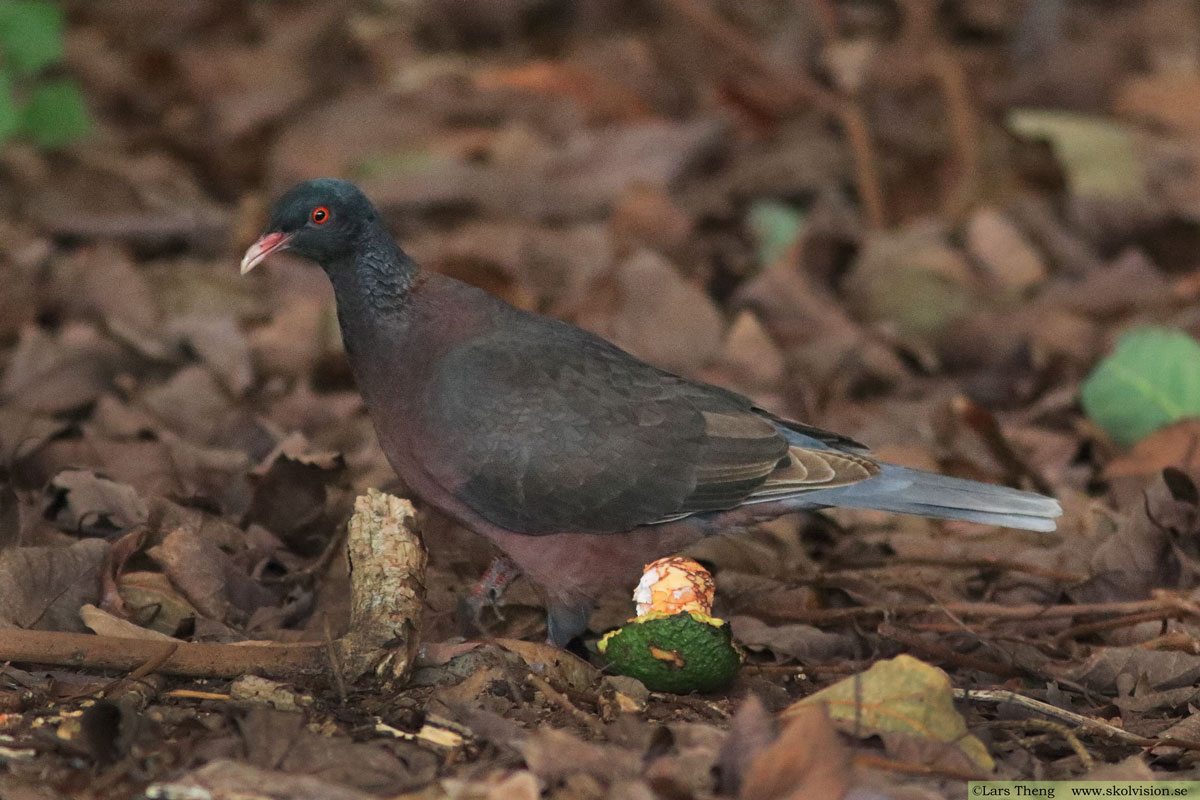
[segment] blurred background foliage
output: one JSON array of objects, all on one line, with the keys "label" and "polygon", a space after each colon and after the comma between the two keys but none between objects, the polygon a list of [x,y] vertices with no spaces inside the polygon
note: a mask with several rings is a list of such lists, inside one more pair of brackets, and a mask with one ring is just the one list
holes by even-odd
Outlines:
[{"label": "blurred background foliage", "polygon": [[62,8],[48,0],[10,0],[0,6],[0,142],[11,136],[25,137],[41,148],[58,147],[82,136],[88,131],[88,119],[84,101],[74,79],[51,75],[56,67],[62,67],[64,18]]}]

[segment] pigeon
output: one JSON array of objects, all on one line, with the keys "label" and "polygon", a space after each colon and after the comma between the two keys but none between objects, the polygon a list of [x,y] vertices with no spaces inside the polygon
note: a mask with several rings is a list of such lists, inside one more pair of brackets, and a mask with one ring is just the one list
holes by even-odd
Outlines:
[{"label": "pigeon", "polygon": [[711,535],[791,512],[834,507],[875,510],[1051,532],[1062,509],[1057,501],[1039,494],[921,471],[880,461],[856,440],[771,413],[737,392],[658,369],[592,333],[565,322],[517,308],[478,288],[418,267],[390,235],[370,200],[353,183],[324,177],[297,184],[275,203],[266,232],[245,252],[240,271],[245,275],[272,253],[287,251],[320,265],[332,283],[345,351],[383,451],[403,483],[422,501],[488,539],[540,589],[547,609],[547,640],[562,646],[584,632],[599,595],[611,587],[634,583],[646,563]]}]

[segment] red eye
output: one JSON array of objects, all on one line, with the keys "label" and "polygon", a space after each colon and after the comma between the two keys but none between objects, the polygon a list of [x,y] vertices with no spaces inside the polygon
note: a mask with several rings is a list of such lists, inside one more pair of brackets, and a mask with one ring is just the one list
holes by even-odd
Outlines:
[{"label": "red eye", "polygon": [[317,224],[324,224],[330,218],[330,213],[327,207],[323,206],[319,206],[314,208],[311,214],[312,221]]}]

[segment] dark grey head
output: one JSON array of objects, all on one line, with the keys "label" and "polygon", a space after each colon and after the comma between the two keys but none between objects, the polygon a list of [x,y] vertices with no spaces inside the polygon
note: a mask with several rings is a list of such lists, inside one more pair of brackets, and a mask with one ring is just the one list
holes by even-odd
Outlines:
[{"label": "dark grey head", "polygon": [[287,250],[326,266],[353,253],[361,241],[363,231],[378,224],[378,215],[368,198],[352,183],[337,179],[321,178],[303,182],[293,187],[278,200],[273,209],[267,231],[247,251],[241,263],[241,274],[247,273],[273,252]]}]

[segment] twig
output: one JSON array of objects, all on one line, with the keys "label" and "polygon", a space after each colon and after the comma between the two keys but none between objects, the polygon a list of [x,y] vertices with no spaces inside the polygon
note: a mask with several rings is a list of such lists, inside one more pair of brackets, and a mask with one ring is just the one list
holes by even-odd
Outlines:
[{"label": "twig", "polygon": [[1094,633],[1135,625],[1145,622],[1162,621],[1183,616],[1179,610],[1158,610],[1120,616],[1110,619],[1084,623],[1070,627],[1058,633],[1055,638],[1056,642],[1060,643],[1066,640]]},{"label": "twig", "polygon": [[946,107],[953,146],[956,152],[956,161],[960,171],[957,184],[953,190],[947,193],[942,205],[944,214],[951,219],[959,218],[967,211],[979,190],[981,170],[980,121],[970,99],[970,92],[963,67],[955,56],[944,45],[940,44],[931,51],[933,75],[939,85]]},{"label": "twig", "polygon": [[1188,750],[1200,751],[1200,742],[1169,737],[1147,738],[1129,732],[1101,720],[1089,717],[1028,697],[1006,690],[988,690],[952,689],[955,699],[976,703],[1013,705],[1081,729],[1087,733],[1103,736],[1117,742],[1138,747],[1170,746]]},{"label": "twig", "polygon": [[563,693],[554,688],[546,679],[531,672],[526,676],[526,680],[545,696],[549,700],[557,705],[594,733],[601,733],[604,727],[596,717],[581,710]]},{"label": "twig", "polygon": [[177,239],[193,242],[210,242],[228,234],[229,220],[226,213],[210,213],[200,214],[172,211],[154,211],[119,213],[87,213],[77,210],[66,213],[52,208],[34,208],[31,215],[43,232],[57,236],[69,236],[88,239],[118,239],[140,241],[157,241]]},{"label": "twig", "polygon": [[955,161],[959,174],[956,187],[943,198],[942,208],[947,217],[957,218],[967,210],[978,189],[980,177],[980,122],[972,102],[965,72],[955,55],[937,33],[936,15],[938,4],[929,0],[904,0],[904,29],[901,37],[907,43],[906,52],[916,54],[917,67],[935,83],[944,103]]},{"label": "twig", "polygon": [[[965,559],[959,559],[931,556],[892,556],[875,560],[862,560],[839,564],[839,569],[845,570],[881,568],[896,565],[932,566],[954,569],[973,569],[1018,572],[1068,583],[1078,583],[1086,580],[1086,576],[1077,573],[988,556]],[[824,573],[828,578],[830,573]]]},{"label": "twig", "polygon": [[955,699],[980,704],[1010,705],[1022,708],[1082,730],[1099,735],[1122,743],[1145,747],[1150,740],[1119,728],[1101,720],[1089,717],[1007,690],[986,689],[980,690],[955,688],[953,692]]},{"label": "twig", "polygon": [[1038,492],[1048,495],[1053,494],[1053,489],[1043,475],[1025,459],[1021,457],[1011,445],[992,413],[965,396],[959,395],[952,400],[951,406],[956,415],[979,436],[997,460],[1010,474],[1011,478],[1026,477]]},{"label": "twig", "polygon": [[806,668],[796,664],[744,664],[741,671],[753,674],[758,674],[789,677],[800,677],[805,675],[808,670]]},{"label": "twig", "polygon": [[1066,740],[1087,771],[1094,767],[1094,760],[1074,732],[1068,727],[1062,724],[1042,719],[1019,719],[1017,720],[996,720],[981,723],[972,727],[991,728],[1035,728],[1057,734]]},{"label": "twig", "polygon": [[201,677],[234,678],[246,674],[285,678],[307,675],[333,675],[344,697],[343,668],[354,680],[370,669],[387,684],[397,684],[406,677],[418,644],[416,631],[424,594],[425,551],[416,532],[415,511],[410,502],[372,490],[357,499],[347,541],[351,566],[351,628],[345,637],[332,641],[266,645],[171,642],[166,652],[162,641],[83,634],[22,630],[0,630],[0,660],[104,669],[136,670],[125,680],[138,679],[152,672]]},{"label": "twig", "polygon": [[886,617],[940,612],[964,617],[1006,620],[1045,620],[1071,618],[1084,615],[1129,614],[1154,611],[1161,612],[1174,609],[1187,610],[1187,615],[1200,617],[1200,610],[1190,604],[1173,597],[1162,597],[1149,600],[1086,604],[1069,604],[1047,605],[1029,604],[1012,606],[996,603],[951,602],[947,603],[906,604],[889,607],[869,606],[834,609],[807,609],[799,608],[782,613],[776,611],[769,614],[773,619],[822,623],[868,618],[875,616]]},{"label": "twig", "polygon": [[1200,606],[1188,600],[1184,597],[1173,593],[1162,590],[1155,590],[1152,594],[1154,598],[1160,600],[1169,606],[1178,610],[1182,613],[1188,616],[1200,616]]},{"label": "twig", "polygon": [[347,695],[343,665],[340,651],[332,635],[330,622],[327,615],[323,620],[323,628],[325,636],[324,643],[332,674],[339,699],[344,705]]},{"label": "twig", "polygon": [[1173,631],[1151,639],[1137,645],[1138,649],[1155,650],[1171,650],[1185,652],[1193,654],[1200,654],[1200,640],[1193,636],[1181,631]]},{"label": "twig", "polygon": [[903,774],[941,777],[966,781],[982,780],[984,773],[959,770],[947,767],[933,766],[895,760],[871,754],[860,753],[853,756],[852,761],[855,766],[877,769]]},{"label": "twig", "polygon": [[905,645],[908,649],[919,651],[934,659],[966,668],[985,672],[1007,678],[1022,676],[1027,672],[1011,665],[975,657],[957,652],[946,646],[907,633],[887,624],[881,624],[876,631],[879,635]]},{"label": "twig", "polygon": [[101,691],[107,696],[123,685],[139,681],[162,667],[178,650],[180,642],[166,642],[159,655],[148,660],[124,677],[112,682]]},{"label": "twig", "polygon": [[864,114],[855,101],[847,100],[841,104],[837,115],[844,129],[854,160],[856,183],[868,227],[877,230],[884,228],[886,221],[886,204],[883,186],[878,167],[878,159]]},{"label": "twig", "polygon": [[162,693],[162,697],[177,699],[188,699],[218,701],[232,701],[232,696],[226,693],[207,692],[203,691],[186,689],[175,689]]},{"label": "twig", "polygon": [[[253,645],[179,642],[173,653],[154,669],[169,674],[197,677],[221,677],[232,678],[249,673],[272,677],[290,677],[326,673],[328,665],[320,643]],[[163,655],[163,643],[159,641],[85,634],[8,629],[0,632],[0,661],[7,661],[105,669],[133,670],[152,662]]]},{"label": "twig", "polygon": [[911,629],[915,631],[933,633],[964,633],[979,634],[985,632],[989,627],[985,624],[966,624],[951,622],[924,622],[910,621],[905,624]]},{"label": "twig", "polygon": [[715,703],[700,696],[681,695],[655,692],[651,692],[650,697],[656,700],[664,701],[674,705],[681,705],[686,706],[711,719],[721,721],[730,719],[729,714],[724,711]]},{"label": "twig", "polygon": [[878,160],[870,135],[865,115],[854,98],[833,91],[819,84],[807,74],[783,70],[764,57],[762,49],[747,39],[744,34],[707,5],[696,0],[662,0],[674,11],[709,41],[774,85],[775,90],[783,96],[787,105],[811,104],[814,108],[838,121],[844,130],[849,148],[854,159],[856,183],[867,225],[873,229],[881,229],[886,223],[884,192],[877,164]]},{"label": "twig", "polygon": [[276,583],[281,584],[288,584],[299,583],[321,574],[331,563],[334,557],[344,551],[347,527],[339,527],[320,554],[309,564],[299,569],[277,577],[269,576],[263,576],[261,579],[264,584]]},{"label": "twig", "polygon": [[836,114],[841,103],[835,93],[817,83],[805,74],[795,74],[782,70],[763,55],[763,50],[747,39],[743,33],[728,22],[707,4],[693,0],[663,0],[666,4],[702,35],[728,54],[775,84],[777,89],[789,95],[789,102],[807,101],[825,113]]}]

